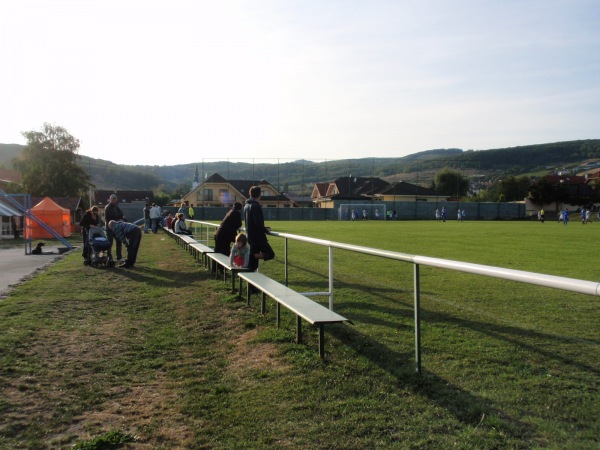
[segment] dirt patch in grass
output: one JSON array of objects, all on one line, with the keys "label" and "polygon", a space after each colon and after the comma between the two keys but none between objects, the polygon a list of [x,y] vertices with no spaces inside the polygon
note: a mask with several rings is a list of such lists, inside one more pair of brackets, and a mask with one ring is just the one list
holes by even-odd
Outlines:
[{"label": "dirt patch in grass", "polygon": [[[77,440],[88,440],[112,430],[121,430],[136,437],[135,448],[156,448],[156,439],[169,448],[184,448],[186,442],[191,442],[193,435],[178,407],[178,390],[162,371],[155,370],[150,381],[142,381],[134,374],[107,373],[104,369],[116,355],[127,350],[125,333],[126,321],[119,318],[113,318],[91,326],[69,330],[44,331],[31,343],[24,343],[22,350],[23,359],[32,361],[32,367],[37,367],[38,373],[25,373],[29,370],[19,370],[23,375],[10,377],[10,385],[3,390],[2,395],[7,404],[19,405],[4,417],[13,430],[25,429],[33,423],[55,424],[52,430],[42,430],[45,442],[55,445],[71,445]],[[147,441],[148,435],[152,436],[152,444]]]},{"label": "dirt patch in grass", "polygon": [[[53,437],[52,441],[60,441],[66,438],[87,440],[111,430],[121,430],[135,437],[135,448],[156,448],[157,441],[169,448],[186,448],[186,443],[192,442],[193,434],[186,423],[186,419],[179,411],[177,404],[177,397],[167,381],[158,376],[154,382],[138,386],[126,387],[115,387],[111,392],[111,400],[100,405],[95,409],[73,418],[69,427],[61,433]],[[148,434],[153,435],[149,443]]]},{"label": "dirt patch in grass", "polygon": [[228,367],[229,372],[235,377],[239,379],[245,378],[249,371],[266,370],[281,372],[287,371],[290,367],[283,363],[276,345],[271,343],[266,343],[254,342],[256,338],[258,331],[253,329],[231,339],[232,346],[233,350],[229,356],[230,363]]}]

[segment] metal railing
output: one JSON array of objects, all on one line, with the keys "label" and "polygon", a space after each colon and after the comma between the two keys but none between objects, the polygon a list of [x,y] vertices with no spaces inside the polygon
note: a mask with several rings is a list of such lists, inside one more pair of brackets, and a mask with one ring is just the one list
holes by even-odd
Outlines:
[{"label": "metal railing", "polygon": [[[421,373],[421,330],[420,321],[421,315],[420,266],[427,266],[518,282],[600,297],[600,283],[596,282],[498,267],[402,253],[314,238],[286,233],[282,233],[271,231],[269,235],[285,239],[284,250],[285,283],[288,284],[288,240],[294,240],[327,247],[329,259],[328,264],[328,292],[305,292],[303,295],[321,295],[329,297],[329,309],[333,310],[333,293],[334,279],[333,250],[338,249],[410,263],[414,265],[414,320],[416,372]],[[208,222],[200,222],[207,227],[207,237],[209,228],[219,226]]]}]

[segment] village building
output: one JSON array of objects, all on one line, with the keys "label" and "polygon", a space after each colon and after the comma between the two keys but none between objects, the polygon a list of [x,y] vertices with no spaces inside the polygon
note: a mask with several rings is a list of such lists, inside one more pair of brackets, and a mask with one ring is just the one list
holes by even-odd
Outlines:
[{"label": "village building", "polygon": [[183,203],[197,207],[229,207],[238,202],[243,204],[250,196],[249,191],[252,186],[259,186],[261,189],[261,206],[268,208],[284,208],[297,207],[298,205],[286,195],[275,188],[272,184],[265,180],[227,180],[216,172],[194,187],[191,191],[182,198]]},{"label": "village building", "polygon": [[439,194],[431,189],[405,182],[391,184],[377,177],[357,177],[350,176],[339,178],[330,182],[321,182],[315,183],[312,193],[313,204],[320,208],[334,208],[344,203],[358,203],[383,202],[387,203],[424,201],[437,202],[446,201],[449,196]]}]

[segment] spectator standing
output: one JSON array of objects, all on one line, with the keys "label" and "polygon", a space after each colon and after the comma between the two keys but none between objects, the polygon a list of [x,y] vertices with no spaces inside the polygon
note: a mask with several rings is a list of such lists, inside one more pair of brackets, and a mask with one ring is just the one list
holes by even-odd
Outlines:
[{"label": "spectator standing", "polygon": [[130,268],[134,266],[137,258],[137,255],[141,241],[142,233],[139,227],[134,224],[125,222],[118,222],[113,220],[109,222],[107,229],[110,229],[115,238],[117,239],[125,245],[127,249],[127,260],[118,266],[120,267],[125,268]]},{"label": "spectator standing", "polygon": [[269,230],[265,227],[263,211],[259,201],[261,197],[261,190],[259,186],[254,186],[250,188],[250,197],[246,202],[244,209],[244,216],[247,235],[249,244],[251,248],[250,257],[248,268],[252,271],[256,271],[261,259],[267,261],[274,258],[275,254],[268,242],[266,235]]},{"label": "spectator standing", "polygon": [[[236,202],[230,210],[226,214],[224,218],[215,232],[214,237],[215,242],[214,251],[222,254],[228,256],[230,255],[230,251],[231,243],[235,242],[238,230],[242,225],[242,215],[241,217],[242,203]],[[215,272],[216,268],[216,262],[213,263],[212,271]]]},{"label": "spectator standing", "polygon": [[177,212],[177,214],[184,214],[184,218],[186,213],[185,203],[181,203],[180,206],[180,207]]},{"label": "spectator standing", "polygon": [[161,218],[161,211],[162,213],[160,206],[159,206],[154,203],[153,203],[151,208],[150,209],[150,216],[152,232],[155,234],[157,233],[158,225]]},{"label": "spectator standing", "polygon": [[242,215],[241,217],[242,204],[237,201],[227,213],[214,234],[215,244],[214,251],[229,256],[231,244],[235,242],[236,237],[238,230],[242,225]]},{"label": "spectator standing", "polygon": [[143,209],[144,216],[145,222],[144,233],[148,234],[151,225],[150,212],[150,207],[149,203],[146,203],[144,208]]},{"label": "spectator standing", "polygon": [[[112,194],[109,198],[109,202],[106,206],[104,211],[105,213],[105,221],[108,225],[111,221],[123,221],[124,217],[123,213],[118,204],[118,198],[116,194]],[[109,261],[113,259],[112,255],[112,251],[113,235],[112,230],[107,226],[106,228],[107,236],[109,243],[108,255]],[[115,245],[116,243],[116,258],[119,262],[123,260],[122,255],[122,242],[117,239]]]},{"label": "spectator standing", "polygon": [[188,216],[190,220],[193,220],[195,215],[194,210],[193,204],[190,204],[190,206],[188,210]]},{"label": "spectator standing", "polygon": [[10,221],[11,219],[11,223],[13,235],[14,239],[18,239],[20,238],[19,231],[17,225],[17,223],[14,216],[11,216]]}]

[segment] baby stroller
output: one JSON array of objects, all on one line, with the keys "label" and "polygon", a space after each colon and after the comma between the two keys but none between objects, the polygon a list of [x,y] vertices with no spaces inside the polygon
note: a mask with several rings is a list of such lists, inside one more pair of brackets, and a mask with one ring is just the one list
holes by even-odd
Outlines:
[{"label": "baby stroller", "polygon": [[105,232],[101,227],[95,226],[90,226],[88,234],[88,239],[86,244],[88,247],[86,264],[95,267],[101,265],[105,265],[109,267],[114,266],[114,262],[109,260],[108,255],[108,251],[110,248],[110,243]]}]

